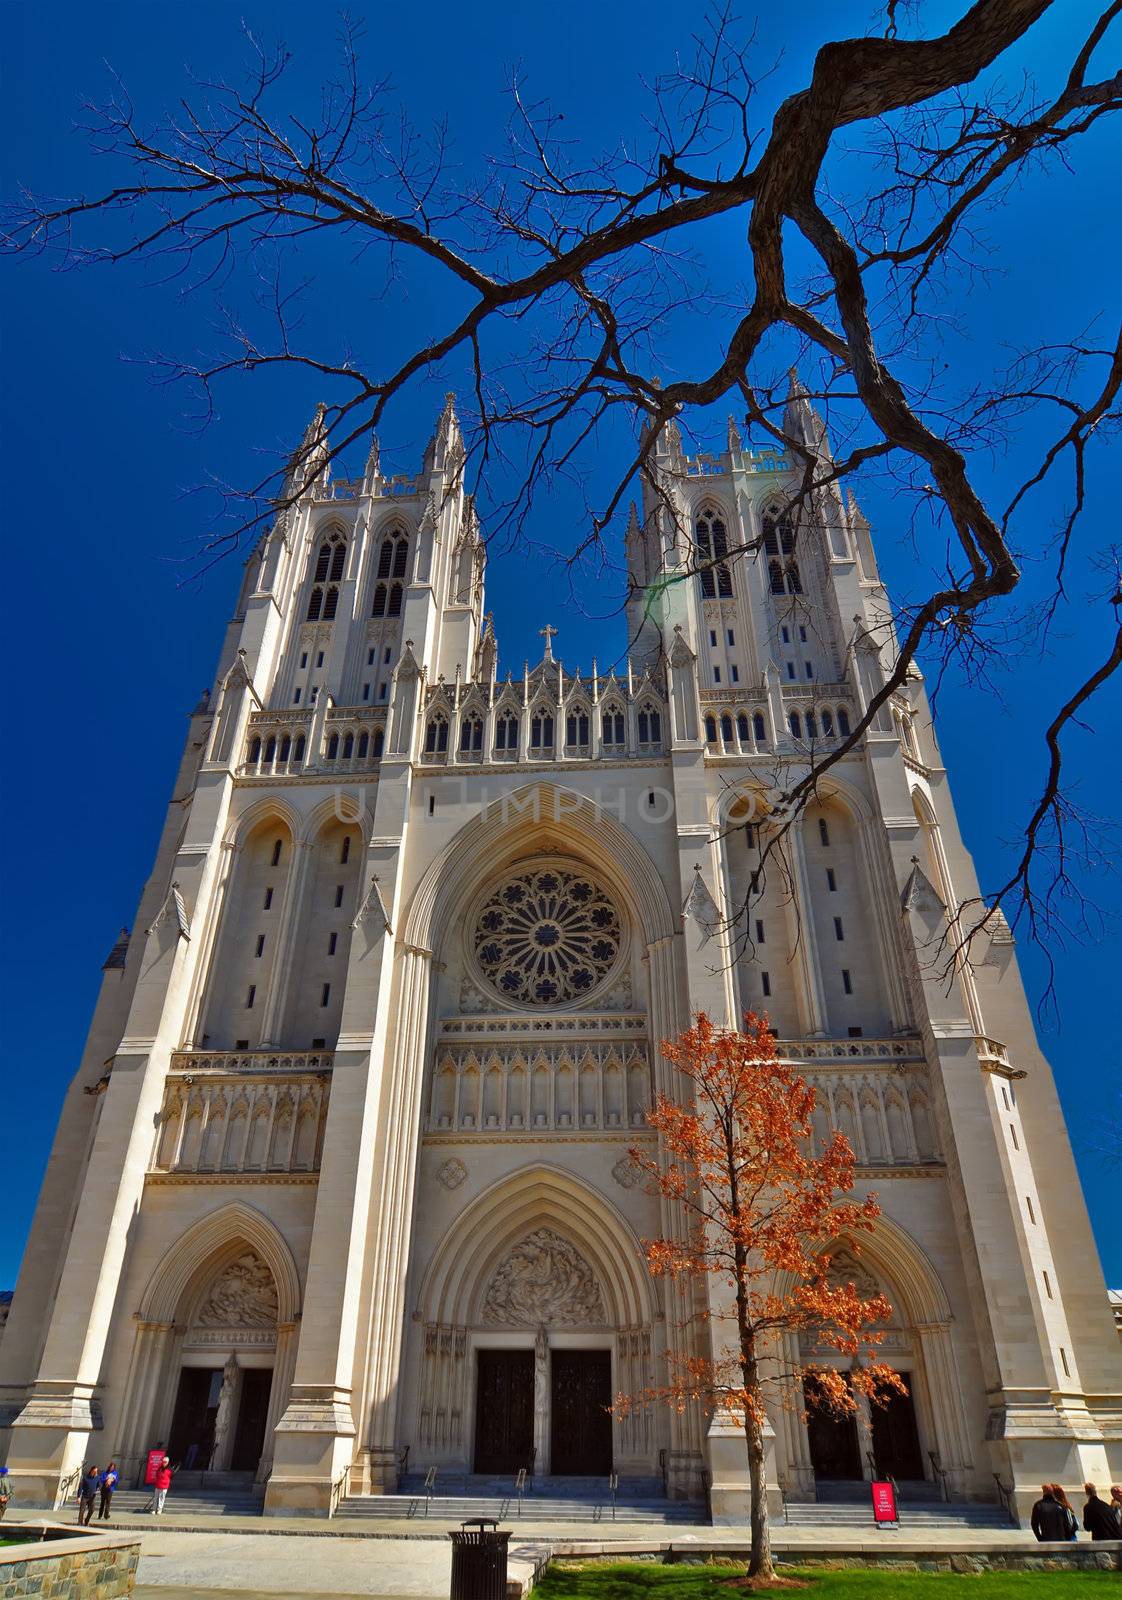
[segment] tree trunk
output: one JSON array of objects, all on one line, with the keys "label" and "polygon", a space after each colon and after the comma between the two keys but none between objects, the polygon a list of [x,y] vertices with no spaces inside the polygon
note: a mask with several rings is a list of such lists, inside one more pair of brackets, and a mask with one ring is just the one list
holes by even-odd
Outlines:
[{"label": "tree trunk", "polygon": [[751,1548],[748,1572],[749,1577],[774,1577],[774,1569],[772,1559],[766,1497],[764,1438],[761,1426],[750,1412],[745,1413],[745,1431],[750,1477],[751,1523]]}]

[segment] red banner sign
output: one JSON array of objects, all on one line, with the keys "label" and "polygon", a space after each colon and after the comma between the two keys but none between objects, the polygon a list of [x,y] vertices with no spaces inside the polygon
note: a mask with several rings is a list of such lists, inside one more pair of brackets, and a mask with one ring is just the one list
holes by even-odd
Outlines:
[{"label": "red banner sign", "polygon": [[872,1481],[871,1488],[874,1522],[879,1523],[898,1522],[896,1495],[894,1485],[888,1481]]},{"label": "red banner sign", "polygon": [[166,1452],[163,1447],[148,1452],[144,1482],[149,1486],[153,1484],[157,1470],[161,1467]]}]

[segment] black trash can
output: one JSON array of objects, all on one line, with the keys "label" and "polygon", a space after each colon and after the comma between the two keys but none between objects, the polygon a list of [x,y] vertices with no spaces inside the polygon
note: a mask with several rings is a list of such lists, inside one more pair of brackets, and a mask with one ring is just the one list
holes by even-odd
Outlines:
[{"label": "black trash can", "polygon": [[506,1600],[507,1564],[507,1548],[511,1532],[498,1532],[497,1521],[486,1519],[475,1519],[462,1523],[460,1531],[448,1534],[453,1544],[450,1600]]}]

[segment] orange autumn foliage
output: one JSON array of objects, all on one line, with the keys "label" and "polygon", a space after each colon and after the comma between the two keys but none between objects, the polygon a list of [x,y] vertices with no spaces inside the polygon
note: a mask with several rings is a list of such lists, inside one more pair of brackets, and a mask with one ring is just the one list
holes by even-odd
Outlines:
[{"label": "orange autumn foliage", "polygon": [[[729,1337],[714,1329],[712,1356],[672,1350],[670,1384],[616,1400],[617,1416],[638,1402],[660,1401],[680,1410],[693,1403],[734,1413],[759,1428],[764,1422],[765,1398],[802,1405],[804,1379],[810,1377],[820,1404],[851,1413],[857,1391],[873,1398],[904,1386],[890,1366],[874,1357],[892,1308],[883,1293],[864,1297],[852,1283],[829,1281],[830,1247],[843,1237],[852,1252],[880,1214],[875,1197],[851,1199],[855,1153],[839,1131],[823,1151],[813,1153],[811,1123],[816,1091],[778,1058],[766,1020],[749,1012],[742,1032],[720,1031],[701,1013],[694,1027],[661,1048],[684,1082],[680,1100],[659,1093],[646,1121],[661,1137],[658,1157],[637,1146],[629,1158],[656,1191],[677,1201],[686,1221],[682,1234],[644,1242],[652,1275],[676,1278],[718,1277],[725,1292],[709,1296],[699,1319],[727,1321]],[[801,1334],[852,1362],[848,1376],[827,1363],[785,1361],[783,1334]]]}]

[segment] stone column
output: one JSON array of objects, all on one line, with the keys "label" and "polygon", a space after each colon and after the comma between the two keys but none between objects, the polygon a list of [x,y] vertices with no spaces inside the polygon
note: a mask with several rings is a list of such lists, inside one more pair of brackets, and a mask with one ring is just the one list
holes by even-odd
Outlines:
[{"label": "stone column", "polygon": [[428,1042],[432,951],[408,946],[401,949],[396,1028],[384,1117],[385,1142],[377,1180],[382,1202],[377,1219],[372,1266],[373,1303],[369,1339],[368,1392],[370,1403],[369,1444],[372,1487],[385,1490],[397,1487],[396,1426],[405,1299],[405,1280],[408,1266],[425,1059]]},{"label": "stone column", "polygon": [[147,1450],[154,1441],[154,1413],[165,1375],[171,1347],[174,1324],[138,1321],[132,1357],[125,1387],[125,1403],[118,1428],[117,1457],[122,1486],[128,1486],[140,1477]]},{"label": "stone column", "polygon": [[275,1428],[288,1403],[297,1351],[297,1323],[278,1323],[273,1375],[268,1406],[263,1449],[257,1473],[258,1482],[265,1479],[272,1465],[275,1447]]},{"label": "stone column", "polygon": [[953,1346],[951,1326],[947,1321],[916,1325],[915,1331],[921,1348],[940,1465],[948,1476],[948,1488],[952,1494],[963,1494],[973,1469],[972,1453]]}]

